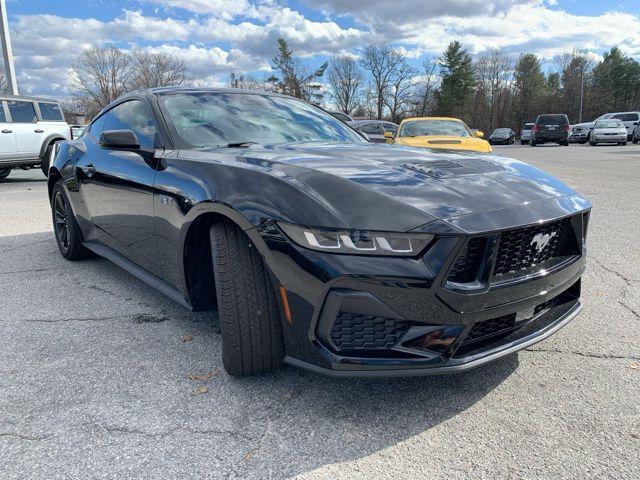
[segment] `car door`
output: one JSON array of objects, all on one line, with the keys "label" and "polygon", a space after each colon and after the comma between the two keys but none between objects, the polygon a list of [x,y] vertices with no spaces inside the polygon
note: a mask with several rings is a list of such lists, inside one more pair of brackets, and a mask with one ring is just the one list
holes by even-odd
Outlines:
[{"label": "car door", "polygon": [[[87,152],[79,163],[82,194],[97,240],[115,250],[135,263],[153,273],[157,272],[156,263],[157,245],[154,223],[153,187],[156,171],[155,149],[158,145],[156,128],[152,113],[148,106],[141,100],[129,100],[115,106],[94,122],[85,141]],[[141,146],[140,150],[104,148],[100,144],[100,134],[109,130],[131,130],[137,135]]]},{"label": "car door", "polygon": [[18,153],[19,159],[37,159],[40,154],[40,149],[43,138],[44,130],[38,128],[36,111],[32,101],[18,100],[7,100],[7,106],[11,117],[12,129],[16,137]]},{"label": "car door", "polygon": [[4,101],[0,101],[0,162],[4,160],[14,160],[18,158],[18,152],[16,136],[12,124],[7,121],[7,115],[5,109],[6,106]]},{"label": "car door", "polygon": [[614,115],[610,118],[621,120],[625,126],[629,138],[632,135],[635,124],[639,121],[639,114],[631,112],[629,113],[623,113]]}]

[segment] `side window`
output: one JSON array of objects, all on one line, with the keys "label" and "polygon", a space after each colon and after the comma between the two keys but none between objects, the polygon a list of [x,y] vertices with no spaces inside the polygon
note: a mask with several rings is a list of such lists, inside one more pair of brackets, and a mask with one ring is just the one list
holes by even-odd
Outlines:
[{"label": "side window", "polygon": [[8,100],[7,103],[12,119],[13,123],[35,123],[37,120],[37,118],[33,102]]},{"label": "side window", "polygon": [[65,121],[61,110],[58,104],[52,103],[39,102],[38,104],[41,114],[43,121]]},{"label": "side window", "polygon": [[385,124],[387,123],[383,124],[383,128],[385,132],[390,132],[395,135],[396,132],[398,127],[394,124]]},{"label": "side window", "polygon": [[0,100],[0,123],[6,123],[7,121],[3,104],[3,101]]},{"label": "side window", "polygon": [[99,140],[101,134],[105,129],[105,125],[108,115],[109,117],[109,111],[101,116],[91,124],[89,131],[96,140]]},{"label": "side window", "polygon": [[369,134],[374,135],[380,135],[381,133],[378,124],[372,123],[368,123],[370,124],[365,124],[359,127],[360,131],[361,131],[369,135]]},{"label": "side window", "polygon": [[156,127],[151,112],[145,104],[137,100],[132,100],[118,105],[109,111],[110,115],[105,130],[131,130],[135,133],[142,148],[154,148],[156,145]]}]

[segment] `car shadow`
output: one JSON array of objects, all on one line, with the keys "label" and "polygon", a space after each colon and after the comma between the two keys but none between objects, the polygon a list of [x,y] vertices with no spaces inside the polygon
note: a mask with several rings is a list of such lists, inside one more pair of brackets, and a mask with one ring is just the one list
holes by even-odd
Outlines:
[{"label": "car shadow", "polygon": [[[471,371],[454,375],[410,378],[350,379],[329,378],[286,367],[273,373],[245,378],[232,378],[223,372],[216,312],[195,313],[187,311],[107,261],[99,259],[71,263],[60,258],[51,233],[0,238],[0,288],[8,285],[25,293],[7,298],[0,310],[0,334],[12,340],[3,354],[6,390],[11,392],[11,403],[0,390],[0,404],[11,405],[4,410],[8,424],[25,436],[37,428],[51,436],[51,450],[60,461],[61,475],[77,450],[89,448],[99,473],[102,460],[107,474],[130,473],[138,461],[141,469],[157,464],[160,476],[179,476],[178,466],[187,463],[196,471],[205,471],[215,464],[216,475],[246,478],[282,478],[302,474],[329,465],[363,458],[433,429],[471,409],[518,368],[517,354]],[[129,463],[118,467],[99,445],[109,442],[109,455],[127,456]],[[30,261],[19,260],[22,252],[28,253]]]}]

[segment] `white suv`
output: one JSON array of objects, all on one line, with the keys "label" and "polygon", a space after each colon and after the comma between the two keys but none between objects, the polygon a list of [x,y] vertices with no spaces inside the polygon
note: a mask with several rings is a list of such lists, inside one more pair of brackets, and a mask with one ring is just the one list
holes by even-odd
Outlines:
[{"label": "white suv", "polygon": [[54,146],[57,141],[71,139],[70,127],[66,122],[59,104],[55,101],[49,99],[19,96],[3,95],[0,99],[0,181],[6,178],[10,173],[13,167],[19,167],[25,169],[40,166],[44,174],[48,174],[49,165],[54,154]]}]

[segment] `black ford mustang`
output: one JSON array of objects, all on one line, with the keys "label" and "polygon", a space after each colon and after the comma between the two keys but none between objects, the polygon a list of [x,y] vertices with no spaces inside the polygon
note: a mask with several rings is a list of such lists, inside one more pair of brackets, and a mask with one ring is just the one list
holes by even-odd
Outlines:
[{"label": "black ford mustang", "polygon": [[501,357],[547,337],[571,320],[579,311],[580,280],[585,264],[589,201],[549,175],[522,162],[490,155],[438,152],[365,142],[357,133],[322,110],[298,100],[274,94],[234,90],[163,88],[132,93],[112,103],[96,117],[81,138],[61,144],[48,178],[56,238],[62,255],[73,261],[93,253],[106,257],[191,310],[219,310],[224,366],[231,375],[246,375],[269,371],[287,363],[334,375],[416,375],[461,371]]}]

